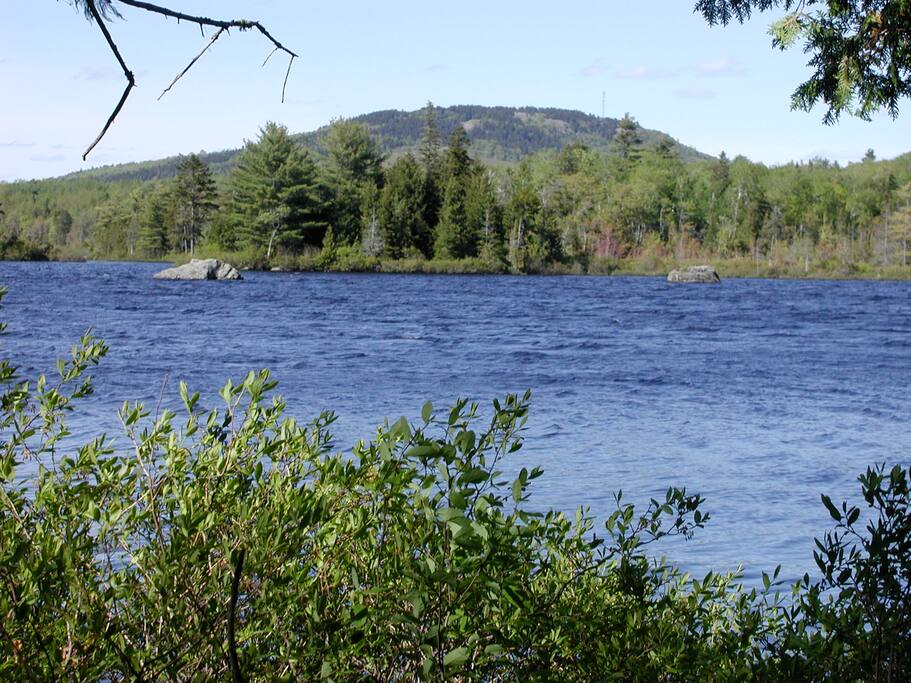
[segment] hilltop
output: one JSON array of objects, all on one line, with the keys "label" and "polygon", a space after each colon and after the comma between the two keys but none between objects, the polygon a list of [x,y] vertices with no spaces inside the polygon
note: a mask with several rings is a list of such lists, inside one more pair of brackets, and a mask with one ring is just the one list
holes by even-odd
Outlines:
[{"label": "hilltop", "polygon": [[[515,163],[529,155],[548,149],[559,149],[570,143],[581,143],[593,149],[603,150],[608,148],[619,126],[619,119],[596,116],[573,110],[550,108],[458,105],[436,109],[437,125],[444,142],[458,124],[463,125],[470,139],[472,156],[487,164]],[[418,147],[424,123],[424,111],[383,110],[357,116],[351,119],[366,125],[390,159],[394,159]],[[162,159],[105,166],[70,174],[65,178],[90,178],[102,180],[153,180],[173,177],[181,157],[175,156]],[[683,162],[710,158],[696,149],[681,144],[663,132],[645,129],[639,129],[644,146],[653,146],[663,139],[672,142]],[[239,148],[214,152],[204,152],[199,155],[217,174],[226,173],[234,164]],[[298,133],[295,137],[319,154],[322,147],[321,142],[329,129],[327,125],[314,131]]]}]

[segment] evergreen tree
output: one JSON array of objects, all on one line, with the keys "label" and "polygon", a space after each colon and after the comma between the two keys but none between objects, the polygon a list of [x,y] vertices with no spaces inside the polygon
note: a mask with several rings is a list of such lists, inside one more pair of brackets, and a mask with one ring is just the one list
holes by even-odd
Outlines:
[{"label": "evergreen tree", "polygon": [[497,203],[495,189],[490,172],[475,174],[468,184],[465,202],[465,219],[470,238],[476,242],[478,255],[495,260],[502,260],[505,256],[503,241],[502,213]]},{"label": "evergreen tree", "polygon": [[238,164],[229,178],[230,196],[230,213],[238,245],[266,249],[266,257],[270,259],[276,246],[282,246],[292,250],[298,249],[305,244],[320,245],[326,230],[325,211],[316,167],[308,151],[293,141],[285,127],[269,122],[261,131],[257,142],[247,144],[240,154]]},{"label": "evergreen tree", "polygon": [[448,181],[454,178],[465,181],[476,169],[468,151],[470,142],[463,125],[457,125],[450,136],[449,143],[445,154],[443,166],[444,182],[448,183]]},{"label": "evergreen tree", "polygon": [[173,224],[173,202],[170,191],[165,187],[160,187],[155,189],[146,196],[141,215],[140,228],[137,239],[137,248],[141,255],[154,258],[161,257],[169,251],[168,227]]},{"label": "evergreen tree", "polygon": [[465,182],[457,176],[450,176],[446,183],[439,221],[435,232],[434,249],[436,258],[458,259],[477,255],[477,234],[473,232],[467,224],[466,215],[466,203],[467,187]]},{"label": "evergreen tree", "polygon": [[407,154],[392,165],[387,172],[386,181],[381,194],[378,209],[379,226],[384,246],[384,253],[393,258],[402,258],[410,248],[416,248],[426,255],[430,254],[431,233],[424,219],[424,176],[420,167],[412,154]]},{"label": "evergreen tree", "polygon": [[196,154],[192,154],[180,162],[177,167],[177,174],[174,180],[172,194],[174,205],[174,237],[173,244],[183,252],[193,254],[197,245],[217,206],[217,193],[215,183],[210,169]]},{"label": "evergreen tree", "polygon": [[364,198],[377,189],[382,181],[382,165],[384,157],[378,145],[364,125],[353,121],[341,119],[332,123],[325,141],[327,154],[326,175],[333,199],[332,213],[333,231],[336,239],[348,244],[354,244],[360,236],[360,229],[363,222],[362,205]]},{"label": "evergreen tree", "polygon": [[639,157],[639,148],[642,144],[642,140],[639,131],[639,125],[633,117],[626,113],[619,123],[618,128],[612,141],[611,145],[616,154],[622,159],[626,161],[636,161]]},{"label": "evergreen tree", "polygon": [[[435,226],[439,218],[439,212],[442,202],[442,174],[440,152],[440,137],[437,126],[436,117],[436,111],[432,102],[428,102],[424,111],[424,123],[420,148],[420,156],[424,171],[423,198],[424,211],[423,216],[424,221],[427,226]],[[429,249],[424,251],[429,254]]]}]

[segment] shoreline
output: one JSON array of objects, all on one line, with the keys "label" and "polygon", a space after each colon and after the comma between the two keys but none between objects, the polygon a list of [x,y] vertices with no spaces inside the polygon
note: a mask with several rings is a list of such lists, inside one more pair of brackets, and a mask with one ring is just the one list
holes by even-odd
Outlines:
[{"label": "shoreline", "polygon": [[[620,259],[592,259],[585,268],[581,263],[532,266],[520,271],[510,269],[504,264],[478,259],[451,260],[381,259],[366,257],[353,263],[323,264],[313,257],[279,258],[268,262],[263,259],[251,259],[238,253],[198,253],[195,258],[217,258],[245,271],[271,273],[304,273],[311,272],[435,275],[502,275],[666,277],[671,270],[697,265],[712,265],[723,279],[827,280],[911,281],[911,266],[874,266],[868,263],[827,265],[781,264],[757,263],[751,259],[656,259],[651,257]],[[8,263],[31,263],[108,261],[130,263],[155,263],[179,265],[190,260],[190,256],[181,254],[161,259],[66,259],[2,260]]]}]

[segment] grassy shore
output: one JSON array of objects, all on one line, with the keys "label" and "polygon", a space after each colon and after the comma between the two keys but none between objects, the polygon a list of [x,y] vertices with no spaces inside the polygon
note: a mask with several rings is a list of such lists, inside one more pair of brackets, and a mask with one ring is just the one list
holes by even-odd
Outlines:
[{"label": "grassy shore", "polygon": [[[300,254],[277,254],[268,259],[262,251],[251,250],[229,251],[201,247],[194,258],[217,258],[245,270],[292,272],[359,272],[417,274],[504,274],[656,276],[665,276],[672,270],[695,265],[712,265],[723,278],[862,280],[911,280],[911,265],[891,264],[885,265],[867,262],[846,262],[836,259],[809,258],[797,261],[748,257],[721,257],[707,256],[679,259],[669,256],[646,255],[616,259],[594,258],[584,261],[546,263],[526,262],[522,270],[515,270],[501,260],[481,257],[462,259],[433,259],[413,258],[393,259],[367,256],[353,248],[342,247],[330,256],[316,249]],[[18,243],[0,251],[0,260],[32,260],[77,261],[90,259],[90,254],[76,250],[37,250]],[[191,255],[172,252],[159,260],[181,264],[190,261]],[[127,255],[122,260],[134,260]]]},{"label": "grassy shore", "polygon": [[[800,262],[788,262],[746,257],[728,258],[713,257],[682,259],[667,257],[642,256],[619,259],[594,258],[586,262],[536,264],[527,263],[521,274],[576,275],[666,276],[670,270],[705,264],[713,266],[723,278],[804,279],[826,279],[911,280],[911,266],[891,265],[885,266],[863,262],[848,264],[833,260],[808,259]],[[245,251],[226,252],[202,249],[196,254],[196,258],[217,258],[243,269],[290,272],[368,272],[414,274],[508,274],[517,272],[499,260],[480,258],[456,259],[391,259],[366,256],[353,250],[343,250],[330,259],[318,251],[296,255],[278,254],[267,260],[261,252]],[[167,259],[180,264],[191,259],[187,254],[172,254]]]}]

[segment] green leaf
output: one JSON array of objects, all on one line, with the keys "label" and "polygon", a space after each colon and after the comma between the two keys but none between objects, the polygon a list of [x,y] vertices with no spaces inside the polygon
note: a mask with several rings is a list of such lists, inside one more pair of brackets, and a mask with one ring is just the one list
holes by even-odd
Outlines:
[{"label": "green leaf", "polygon": [[454,668],[462,666],[467,661],[468,655],[468,650],[464,647],[457,647],[446,654],[443,661],[444,666],[448,668]]},{"label": "green leaf", "polygon": [[433,406],[432,402],[428,401],[424,403],[422,408],[421,413],[422,418],[425,423],[429,423],[432,417],[433,411]]},{"label": "green leaf", "polygon": [[831,517],[836,521],[840,523],[842,516],[835,505],[832,502],[829,496],[822,494],[821,497],[822,502],[829,512]]}]

